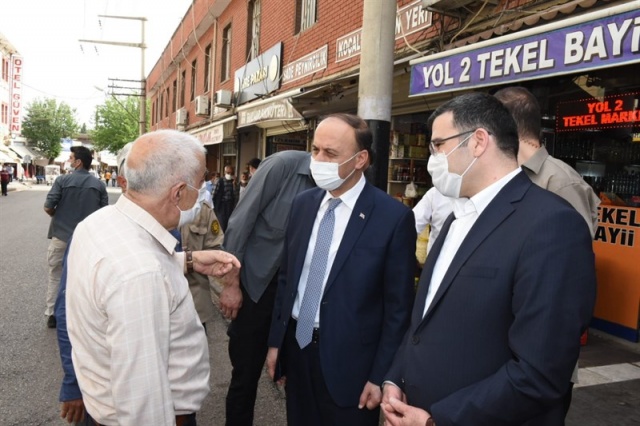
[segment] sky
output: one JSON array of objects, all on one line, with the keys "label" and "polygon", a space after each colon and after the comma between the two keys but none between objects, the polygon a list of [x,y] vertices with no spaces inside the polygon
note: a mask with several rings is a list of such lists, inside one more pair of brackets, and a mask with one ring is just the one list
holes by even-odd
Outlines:
[{"label": "sky", "polygon": [[23,57],[23,119],[25,114],[24,107],[37,98],[54,98],[59,102],[65,102],[76,110],[76,118],[80,126],[84,123],[92,129],[95,107],[103,103],[110,84],[109,79],[141,80],[141,50],[137,48],[78,42],[79,39],[140,43],[142,35],[142,21],[97,17],[103,15],[142,17],[148,18],[145,24],[145,76],[153,68],[187,10],[192,0],[6,0],[0,8],[0,31]]}]

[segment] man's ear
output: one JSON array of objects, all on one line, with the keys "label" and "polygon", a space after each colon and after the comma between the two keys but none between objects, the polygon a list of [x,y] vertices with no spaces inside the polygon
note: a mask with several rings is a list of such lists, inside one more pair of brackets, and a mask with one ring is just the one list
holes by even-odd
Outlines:
[{"label": "man's ear", "polygon": [[490,138],[491,136],[487,130],[482,128],[477,128],[473,135],[475,140],[475,145],[473,149],[473,157],[480,157],[487,149],[490,142]]},{"label": "man's ear", "polygon": [[368,167],[369,163],[369,152],[365,149],[359,152],[356,156],[356,168],[360,170],[364,170]]},{"label": "man's ear", "polygon": [[182,189],[186,188],[186,184],[183,182],[174,185],[170,188],[169,197],[170,195],[170,200],[177,205],[180,200],[182,193]]}]

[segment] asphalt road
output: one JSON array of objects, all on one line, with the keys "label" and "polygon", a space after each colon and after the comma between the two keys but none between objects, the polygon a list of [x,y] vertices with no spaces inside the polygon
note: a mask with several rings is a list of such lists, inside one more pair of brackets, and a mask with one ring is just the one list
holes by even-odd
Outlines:
[{"label": "asphalt road", "polygon": [[[55,425],[68,424],[59,418],[58,396],[62,374],[54,330],[46,328],[44,310],[47,276],[46,253],[49,241],[46,237],[50,220],[43,210],[43,205],[49,186],[33,184],[32,188],[9,192],[9,197],[0,197],[0,426]],[[230,377],[231,370],[227,352],[226,320],[220,316],[208,325],[211,372],[211,391],[198,417],[198,423],[203,426],[224,425],[224,400]],[[284,393],[272,384],[264,374],[260,384],[254,424],[260,426],[285,425]],[[120,195],[118,189],[109,188],[110,203],[114,203]]]}]

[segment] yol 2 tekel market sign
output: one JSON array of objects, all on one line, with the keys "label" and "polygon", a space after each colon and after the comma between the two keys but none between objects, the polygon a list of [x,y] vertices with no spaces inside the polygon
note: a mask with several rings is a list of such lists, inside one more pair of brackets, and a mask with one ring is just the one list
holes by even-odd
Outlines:
[{"label": "yol 2 tekel market sign", "polygon": [[593,12],[565,20],[425,57],[411,61],[410,96],[427,95],[441,92],[461,90],[579,72],[618,65],[640,62],[640,1],[635,0],[625,4]]}]

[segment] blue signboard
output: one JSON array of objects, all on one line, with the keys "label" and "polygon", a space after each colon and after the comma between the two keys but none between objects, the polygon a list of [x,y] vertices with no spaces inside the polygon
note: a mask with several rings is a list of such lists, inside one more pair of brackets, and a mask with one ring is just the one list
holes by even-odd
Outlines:
[{"label": "blue signboard", "polygon": [[606,16],[598,12],[584,16],[585,22],[560,28],[555,23],[535,29],[535,34],[526,30],[520,38],[507,36],[478,44],[483,46],[476,49],[456,49],[412,62],[410,96],[434,94],[441,92],[461,90],[579,72],[618,65],[640,62],[640,11],[637,7],[640,3],[635,0],[622,9],[628,11]]}]

